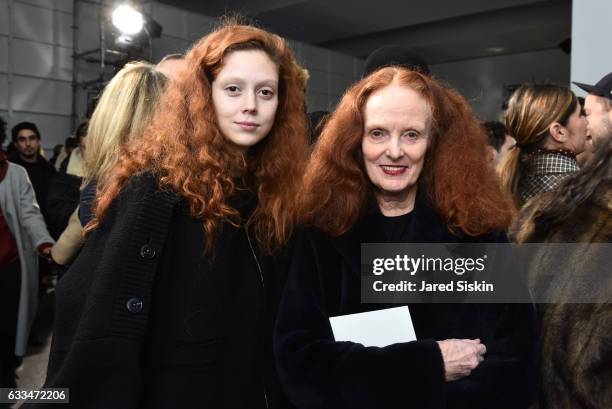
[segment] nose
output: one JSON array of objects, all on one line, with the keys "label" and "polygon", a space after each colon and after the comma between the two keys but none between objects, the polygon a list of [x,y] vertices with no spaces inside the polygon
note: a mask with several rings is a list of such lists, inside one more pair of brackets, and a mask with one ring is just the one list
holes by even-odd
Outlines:
[{"label": "nose", "polygon": [[393,137],[391,138],[390,138],[387,145],[386,154],[390,159],[396,160],[402,157],[404,154],[403,150],[402,150],[399,137]]},{"label": "nose", "polygon": [[243,109],[242,109],[244,113],[255,113],[257,110],[257,101],[255,92],[248,92],[244,93],[243,105]]}]

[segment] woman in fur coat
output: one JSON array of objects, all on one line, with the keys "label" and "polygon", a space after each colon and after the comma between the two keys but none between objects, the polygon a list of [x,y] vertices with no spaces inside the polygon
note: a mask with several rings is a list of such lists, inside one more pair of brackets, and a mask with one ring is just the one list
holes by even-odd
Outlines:
[{"label": "woman in fur coat", "polygon": [[[545,260],[552,249],[542,246],[529,270],[530,288],[539,290],[545,287],[553,290],[549,295],[569,301],[577,301],[579,287],[575,283],[594,283],[592,293],[598,292],[599,299],[612,299],[612,277],[608,271],[602,271],[602,267],[609,269],[611,255],[605,244],[612,243],[612,140],[578,173],[565,181],[556,191],[547,193],[529,203],[523,210],[511,233],[518,243],[536,242],[547,243],[594,243],[598,245],[577,248],[575,252],[568,252],[558,264],[567,267],[553,271],[539,260]],[[540,409],[602,409],[611,407],[612,396],[612,304],[607,303],[538,304],[541,327],[542,357]]]}]

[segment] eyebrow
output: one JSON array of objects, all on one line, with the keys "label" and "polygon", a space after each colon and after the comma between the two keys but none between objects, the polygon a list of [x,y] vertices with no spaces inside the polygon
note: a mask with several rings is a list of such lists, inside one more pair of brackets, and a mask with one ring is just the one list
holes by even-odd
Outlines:
[{"label": "eyebrow", "polygon": [[[278,86],[279,81],[274,79],[264,79],[256,82],[257,86],[262,84]],[[227,77],[221,79],[223,83],[224,81],[225,83],[229,82],[237,82],[244,83],[246,79],[239,77]]]},{"label": "eyebrow", "polygon": [[[404,127],[402,131],[413,130],[420,132],[424,132],[427,128],[426,124],[414,124],[407,127]],[[367,123],[363,125],[366,130],[373,130],[377,129],[388,130],[385,126],[379,125],[375,123],[369,124]]]}]

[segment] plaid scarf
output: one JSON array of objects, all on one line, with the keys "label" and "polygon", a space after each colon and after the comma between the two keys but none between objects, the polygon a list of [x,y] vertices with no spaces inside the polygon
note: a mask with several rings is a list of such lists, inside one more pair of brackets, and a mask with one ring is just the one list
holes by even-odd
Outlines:
[{"label": "plaid scarf", "polygon": [[521,205],[533,197],[542,193],[553,190],[567,177],[579,170],[575,154],[571,152],[563,150],[556,150],[554,151],[541,149],[528,155],[526,159],[526,163],[525,172],[519,183],[519,192]]}]

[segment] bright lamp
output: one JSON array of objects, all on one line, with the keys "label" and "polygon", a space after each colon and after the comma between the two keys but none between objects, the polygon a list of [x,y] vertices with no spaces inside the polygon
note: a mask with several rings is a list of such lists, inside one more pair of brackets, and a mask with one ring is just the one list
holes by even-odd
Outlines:
[{"label": "bright lamp", "polygon": [[144,25],[144,19],[142,14],[128,5],[120,5],[112,12],[112,22],[115,27],[120,30],[123,34],[132,35],[139,33],[142,29]]}]

